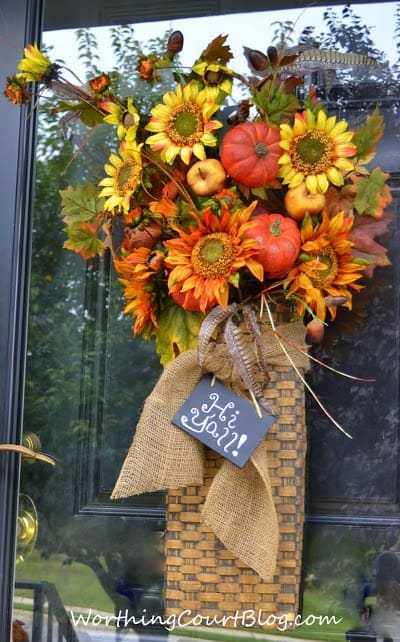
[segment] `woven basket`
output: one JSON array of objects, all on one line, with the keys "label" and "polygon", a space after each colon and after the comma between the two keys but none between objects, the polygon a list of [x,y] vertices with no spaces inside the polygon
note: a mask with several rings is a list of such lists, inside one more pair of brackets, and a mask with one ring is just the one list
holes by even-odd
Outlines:
[{"label": "woven basket", "polygon": [[186,618],[181,618],[180,623],[189,623],[195,615],[219,619],[225,616],[224,626],[238,626],[237,619],[227,617],[249,610],[254,610],[260,624],[277,626],[279,617],[285,616],[290,620],[298,613],[304,515],[304,478],[306,438],[303,385],[291,366],[276,366],[269,372],[271,380],[265,391],[264,396],[272,406],[280,408],[280,415],[267,436],[269,471],[278,518],[280,535],[276,573],[272,582],[263,581],[254,571],[228,551],[201,520],[201,509],[211,481],[220,465],[222,458],[208,449],[204,486],[192,486],[168,492],[166,542],[166,615],[178,617],[187,609],[190,613]]}]

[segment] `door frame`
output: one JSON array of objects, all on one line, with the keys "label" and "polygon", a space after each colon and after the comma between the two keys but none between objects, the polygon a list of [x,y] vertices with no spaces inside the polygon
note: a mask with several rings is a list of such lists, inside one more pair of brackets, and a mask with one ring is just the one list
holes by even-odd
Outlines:
[{"label": "door frame", "polygon": [[[34,110],[29,116],[30,106],[20,109],[10,104],[2,95],[0,101],[0,145],[2,161],[0,176],[1,203],[0,208],[1,223],[0,246],[0,362],[2,369],[0,380],[0,443],[20,443],[22,435],[23,399],[25,363],[30,259],[30,247],[35,139],[35,115]],[[19,477],[19,454],[0,452],[0,640],[9,640],[11,631]],[[16,67],[24,46],[28,42],[39,42],[42,27],[43,7],[42,0],[3,0],[0,15],[1,26],[0,51],[0,73],[2,81]]]}]

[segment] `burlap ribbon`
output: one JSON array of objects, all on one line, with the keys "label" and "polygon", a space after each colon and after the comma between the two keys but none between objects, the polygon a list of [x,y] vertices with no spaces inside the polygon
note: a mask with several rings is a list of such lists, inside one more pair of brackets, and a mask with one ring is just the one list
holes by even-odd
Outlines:
[{"label": "burlap ribbon", "polygon": [[[117,499],[164,489],[172,489],[192,485],[202,485],[205,451],[203,445],[185,432],[171,423],[173,417],[191,393],[202,375],[196,350],[183,353],[166,367],[152,392],[145,402],[132,443],[123,465],[111,497]],[[264,580],[270,580],[274,574],[279,536],[277,519],[271,489],[267,464],[267,437],[257,448],[242,470],[225,459],[213,480],[202,510],[203,520],[227,548],[257,572]],[[204,368],[213,374],[223,383],[242,396],[248,396],[225,344],[211,343]],[[287,337],[291,343],[284,345],[298,368],[307,369],[308,358],[289,344],[304,345],[304,327],[300,322],[279,325],[280,334]],[[268,362],[273,366],[287,366],[289,362],[268,326],[263,329],[269,355]],[[274,414],[280,411],[274,407]]]}]

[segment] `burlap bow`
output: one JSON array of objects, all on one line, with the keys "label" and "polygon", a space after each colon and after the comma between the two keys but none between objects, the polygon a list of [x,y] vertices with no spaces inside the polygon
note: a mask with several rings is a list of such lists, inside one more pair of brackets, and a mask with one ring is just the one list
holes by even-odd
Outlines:
[{"label": "burlap bow", "polygon": [[[188,351],[183,353],[166,367],[154,389],[145,402],[132,444],[125,460],[111,497],[117,499],[147,492],[203,484],[203,476],[205,449],[201,443],[171,423],[171,420],[197,384],[203,372],[198,363],[197,351]],[[278,526],[267,466],[267,437],[257,448],[242,470],[225,459],[213,480],[202,510],[202,519],[228,549],[252,568],[265,580],[270,580],[274,574],[279,537]],[[242,396],[247,396],[245,387],[224,344],[212,343],[204,365],[205,370],[213,373],[223,383]],[[297,367],[305,369],[309,366],[307,357],[291,346],[295,344],[304,345],[304,326],[299,323],[279,325],[279,333],[291,341],[285,346]],[[287,365],[288,361],[269,327],[263,329],[268,348],[270,366]],[[280,410],[274,407],[274,414]]]}]

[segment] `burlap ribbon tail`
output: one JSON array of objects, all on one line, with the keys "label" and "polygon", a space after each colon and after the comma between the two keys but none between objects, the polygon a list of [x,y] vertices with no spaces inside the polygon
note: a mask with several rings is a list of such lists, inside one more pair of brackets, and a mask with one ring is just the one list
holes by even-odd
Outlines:
[{"label": "burlap ribbon tail", "polygon": [[[166,367],[152,392],[146,400],[132,443],[123,465],[111,497],[115,500],[143,493],[203,484],[205,448],[201,443],[170,422],[204,374],[198,363],[197,351],[188,351],[183,353]],[[224,545],[229,550],[266,580],[271,580],[275,569],[279,538],[278,525],[267,465],[267,438],[261,442],[242,469],[224,459],[212,482],[202,510],[202,519]],[[247,393],[224,344],[213,344],[204,368],[243,397]],[[290,337],[290,343],[304,344],[304,327],[300,324],[285,324],[279,328],[280,333]],[[267,342],[271,347],[270,365],[288,365],[288,361],[271,331]],[[308,359],[288,344],[287,348],[297,367],[307,368]]]}]

